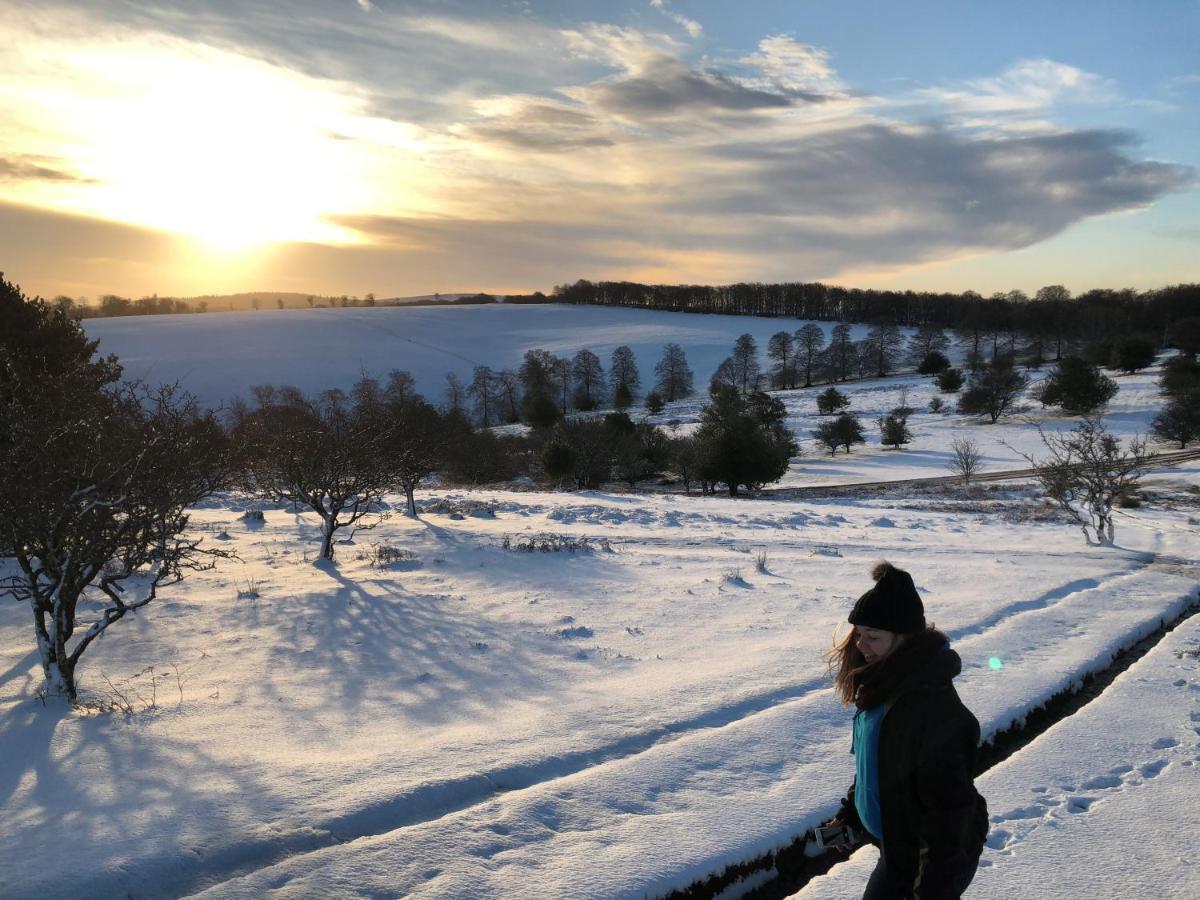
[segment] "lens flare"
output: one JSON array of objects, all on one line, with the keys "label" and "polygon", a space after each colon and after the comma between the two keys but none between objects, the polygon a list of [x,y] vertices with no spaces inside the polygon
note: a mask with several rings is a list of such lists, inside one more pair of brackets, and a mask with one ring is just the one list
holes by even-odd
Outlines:
[{"label": "lens flare", "polygon": [[991,669],[995,670],[999,670],[1002,668],[1003,664],[1000,658],[996,657],[990,658],[988,663]]}]

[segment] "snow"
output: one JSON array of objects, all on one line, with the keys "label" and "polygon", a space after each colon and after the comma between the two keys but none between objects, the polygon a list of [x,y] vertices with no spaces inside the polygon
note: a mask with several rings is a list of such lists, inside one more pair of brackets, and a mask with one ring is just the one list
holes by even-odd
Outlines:
[{"label": "snow", "polygon": [[[1041,898],[1120,897],[1193,898],[1200,896],[1200,859],[1195,838],[1200,829],[1200,689],[1200,615],[1187,620],[1119,677],[1100,697],[985,774],[977,783],[991,810],[991,831],[974,881],[967,893],[973,898],[1037,897]],[[794,896],[803,900],[841,899],[859,894],[879,856],[875,847],[865,848]]]},{"label": "snow", "polygon": [[[219,406],[263,383],[292,384],[311,394],[333,387],[348,389],[365,373],[383,379],[392,368],[410,372],[418,390],[433,402],[441,402],[450,371],[469,384],[475,365],[487,365],[497,371],[518,368],[526,350],[541,348],[560,356],[591,348],[607,371],[613,348],[627,344],[635,353],[644,393],[654,386],[654,369],[667,343],[680,343],[695,374],[696,387],[705,391],[712,372],[729,355],[737,335],[751,333],[764,360],[769,337],[779,330],[795,331],[805,323],[795,319],[693,314],[593,306],[492,304],[483,306],[339,308],[102,318],[83,321],[88,337],[100,339],[100,353],[117,353],[128,376],[161,382],[180,381],[206,405]],[[869,327],[858,324],[851,329],[856,340],[865,336]],[[819,323],[828,335],[835,323]]]},{"label": "snow", "polygon": [[[238,557],[192,576],[113,628],[84,655],[79,676],[90,713],[38,696],[43,682],[27,609],[0,603],[0,896],[399,896],[654,896],[773,849],[830,815],[852,777],[849,712],[833,699],[822,656],[881,556],[913,572],[931,620],[950,635],[965,664],[958,689],[990,736],[1075,684],[1196,600],[1200,462],[1155,472],[1143,507],[1119,511],[1115,547],[1093,547],[1024,486],[884,491],[848,498],[754,499],[604,492],[418,491],[419,520],[403,517],[404,497],[389,497],[392,517],[337,544],[337,564],[315,565],[321,522],[289,507],[218,496],[193,513],[194,528]],[[87,327],[137,375],[179,379],[214,403],[259,381],[291,382],[311,391],[401,366],[434,395],[451,357],[427,346],[450,335],[456,354],[510,368],[530,346],[561,353],[631,344],[647,381],[665,341],[684,344],[701,385],[743,330],[766,338],[799,322],[590,308],[502,307],[318,310],[90,321]],[[973,889],[1042,897],[1040,879],[1056,878],[1064,848],[1095,839],[1092,872],[1123,848],[1118,875],[1136,897],[1148,883],[1194,891],[1194,861],[1172,843],[1197,825],[1173,798],[1194,787],[1194,741],[1177,715],[1199,696],[1192,661],[1162,655],[1185,638],[1183,629],[1117,685],[1146,684],[1101,727],[1077,713],[1081,729],[1059,743],[1044,735],[981,782],[1005,832]],[[1036,428],[1075,425],[1031,404],[1021,417],[986,426],[954,415],[914,414],[912,449],[819,456],[807,446],[784,484],[836,484],[942,474],[951,439],[966,434],[981,440],[990,468],[1015,468],[1038,441]],[[930,380],[905,376],[843,386],[866,421],[897,404],[906,383],[909,406],[927,409]],[[1116,434],[1143,433],[1158,401],[1151,372],[1122,378],[1108,421]],[[502,548],[539,533],[590,540],[591,550],[523,553]],[[781,393],[802,436],[815,425],[814,390]],[[861,890],[863,858],[829,881],[844,897]],[[700,402],[677,403],[658,420],[693,428]],[[1151,659],[1183,666],[1164,688]],[[1043,818],[1018,818],[1043,799]],[[1098,798],[1072,815],[1075,795]]]},{"label": "snow", "polygon": [[[263,525],[245,522],[237,499],[209,503],[195,518],[241,558],[186,580],[87,654],[81,676],[93,697],[106,694],[102,674],[149,697],[147,665],[158,673],[157,708],[133,715],[79,716],[33,699],[40,680],[24,608],[0,607],[0,700],[6,739],[0,860],[19,893],[177,895],[210,885],[215,896],[255,896],[272,887],[294,896],[355,893],[605,896],[668,890],[777,845],[824,816],[849,779],[848,713],[831,698],[821,657],[877,557],[885,556],[913,570],[933,620],[950,633],[965,662],[962,692],[989,732],[1001,729],[1183,608],[1195,593],[1194,539],[1185,510],[1148,505],[1121,522],[1117,548],[1086,548],[1076,530],[1052,521],[1016,521],[1029,506],[1020,491],[996,492],[986,513],[968,503],[876,500],[792,502],[591,493],[442,492],[422,498],[423,520],[396,517],[340,546],[338,566],[315,567],[317,517],[267,506]],[[499,549],[502,537],[548,533],[611,539],[614,552],[520,553]],[[377,543],[405,548],[414,557],[380,569],[355,557]],[[87,836],[53,868],[43,863],[65,831]],[[496,517],[450,518],[463,500],[488,502]],[[260,599],[238,599],[238,587],[254,579]],[[759,549],[768,550],[767,574],[754,568]],[[894,528],[873,525],[885,511]]]}]

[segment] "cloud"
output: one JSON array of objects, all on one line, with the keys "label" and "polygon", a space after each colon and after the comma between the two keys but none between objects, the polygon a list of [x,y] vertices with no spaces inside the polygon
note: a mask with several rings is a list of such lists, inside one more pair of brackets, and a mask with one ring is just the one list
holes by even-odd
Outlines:
[{"label": "cloud", "polygon": [[703,28],[700,23],[668,8],[667,0],[650,0],[650,5],[674,21],[687,32],[692,39],[699,39],[703,34]]},{"label": "cloud", "polygon": [[1043,112],[1056,104],[1065,102],[1094,104],[1114,101],[1117,96],[1115,87],[1106,79],[1073,66],[1046,59],[1020,60],[998,76],[967,81],[962,88],[927,88],[919,93],[951,113],[1004,114]]},{"label": "cloud", "polygon": [[477,143],[499,143],[530,150],[558,152],[585,147],[611,146],[614,142],[613,137],[596,118],[580,107],[537,96],[525,95],[512,95],[479,101],[475,108],[480,118],[476,121],[453,126],[452,131],[461,137]]},{"label": "cloud", "polygon": [[800,43],[788,35],[776,35],[765,38],[759,42],[758,53],[745,57],[741,61],[760,70],[769,82],[779,88],[799,93],[816,94],[841,92],[844,88],[829,61],[830,57],[828,52],[812,45]]},{"label": "cloud", "polygon": [[357,4],[362,11],[368,13],[373,12],[375,8],[371,0],[357,0]]},{"label": "cloud", "polygon": [[720,72],[700,72],[675,57],[661,55],[641,62],[631,73],[564,92],[610,114],[634,121],[659,119],[705,111],[740,112],[788,107],[793,103],[792,99],[781,94],[747,87]]},{"label": "cloud", "polygon": [[1164,195],[1192,184],[1196,174],[1189,167],[1133,160],[1126,154],[1135,141],[1127,132],[1098,130],[1000,138],[971,138],[947,129],[876,122],[831,131],[787,142],[739,142],[712,149],[739,177],[722,179],[707,190],[698,183],[677,206],[678,212],[730,220],[732,246],[743,246],[767,233],[777,247],[794,245],[800,254],[823,259],[823,269],[929,260],[969,252],[1014,250],[1041,241],[1086,218],[1145,207]]},{"label": "cloud", "polygon": [[0,180],[21,181],[59,182],[87,184],[94,180],[80,176],[80,175],[45,165],[46,160],[40,157],[19,156],[15,157],[0,157]]}]

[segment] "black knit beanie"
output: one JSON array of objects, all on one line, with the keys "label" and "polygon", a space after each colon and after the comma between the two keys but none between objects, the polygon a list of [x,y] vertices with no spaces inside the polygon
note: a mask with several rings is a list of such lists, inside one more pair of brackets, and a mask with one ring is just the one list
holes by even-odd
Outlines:
[{"label": "black knit beanie", "polygon": [[923,631],[926,627],[923,605],[910,574],[884,561],[874,565],[871,573],[876,585],[862,595],[853,607],[848,620],[853,625],[879,629],[902,634],[910,634]]}]

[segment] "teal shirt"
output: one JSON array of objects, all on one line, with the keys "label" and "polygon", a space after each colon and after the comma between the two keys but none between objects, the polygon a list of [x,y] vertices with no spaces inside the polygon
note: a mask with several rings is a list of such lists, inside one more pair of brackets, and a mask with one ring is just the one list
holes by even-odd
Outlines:
[{"label": "teal shirt", "polygon": [[872,709],[857,711],[854,720],[852,751],[856,758],[855,807],[862,824],[878,840],[882,839],[882,816],[880,802],[878,752],[881,724],[890,704],[883,704]]}]

